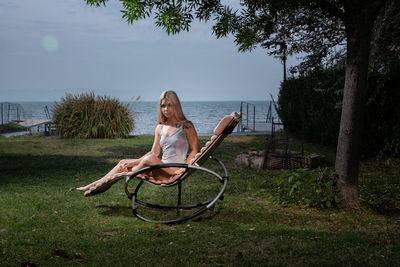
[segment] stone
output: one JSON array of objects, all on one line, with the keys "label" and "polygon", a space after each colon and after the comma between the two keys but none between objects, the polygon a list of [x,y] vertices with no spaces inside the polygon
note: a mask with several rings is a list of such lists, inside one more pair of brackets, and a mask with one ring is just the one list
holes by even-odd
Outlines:
[{"label": "stone", "polygon": [[251,156],[249,162],[250,160],[250,168],[261,169],[263,168],[264,158],[263,156]]},{"label": "stone", "polygon": [[249,165],[249,155],[250,154],[246,153],[243,152],[239,154],[236,158],[234,162],[235,164],[240,166],[249,167],[250,163]]}]

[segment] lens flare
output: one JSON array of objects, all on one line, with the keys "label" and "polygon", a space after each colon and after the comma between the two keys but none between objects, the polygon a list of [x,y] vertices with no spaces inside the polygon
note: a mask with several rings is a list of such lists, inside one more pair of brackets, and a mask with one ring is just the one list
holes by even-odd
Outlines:
[{"label": "lens flare", "polygon": [[50,35],[46,35],[42,40],[42,46],[45,51],[50,52],[56,52],[58,50],[59,44],[58,39],[57,41],[56,37]]}]

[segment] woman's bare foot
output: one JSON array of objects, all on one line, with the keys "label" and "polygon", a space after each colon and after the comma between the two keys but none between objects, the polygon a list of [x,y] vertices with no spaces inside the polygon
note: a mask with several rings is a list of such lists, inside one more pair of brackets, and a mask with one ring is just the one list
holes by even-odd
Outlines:
[{"label": "woman's bare foot", "polygon": [[87,196],[91,196],[89,195],[93,192],[92,191],[97,187],[93,186],[91,187],[87,190],[85,191],[84,196],[86,197]]},{"label": "woman's bare foot", "polygon": [[104,183],[105,177],[102,178],[85,186],[76,188],[77,191],[86,191],[93,187],[97,187],[98,184],[100,183],[100,184]]},{"label": "woman's bare foot", "polygon": [[90,188],[92,184],[89,184],[89,185],[81,187],[76,188],[77,191],[86,191]]}]

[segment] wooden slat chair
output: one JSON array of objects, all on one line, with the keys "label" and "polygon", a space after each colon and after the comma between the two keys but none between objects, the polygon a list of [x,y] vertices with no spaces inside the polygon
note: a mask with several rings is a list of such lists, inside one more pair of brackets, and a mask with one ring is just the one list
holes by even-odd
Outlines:
[{"label": "wooden slat chair", "polygon": [[[223,199],[223,195],[227,186],[228,178],[227,170],[223,163],[212,155],[215,150],[225,137],[231,133],[238,123],[241,115],[234,111],[232,114],[224,117],[219,123],[214,130],[214,134],[201,150],[189,164],[174,163],[160,164],[143,168],[132,174],[126,178],[125,187],[125,191],[129,199],[131,199],[133,214],[142,220],[150,222],[165,223],[178,223],[193,218],[214,207],[216,200]],[[216,177],[222,185],[216,195],[210,199],[199,203],[181,205],[181,199],[182,181],[188,178],[195,171],[205,172]],[[164,205],[154,204],[138,199],[138,192],[144,183],[148,183],[155,186],[162,187],[167,187],[178,186],[178,196],[177,205]],[[185,210],[189,210],[199,208],[194,212],[189,215],[169,220],[154,220],[147,218],[139,213],[137,209],[137,204],[141,205],[148,208],[163,209],[174,209],[178,210],[178,215],[180,209]],[[165,180],[158,180],[148,175],[153,171],[161,168],[181,168],[185,170],[178,174],[174,175]],[[202,166],[209,158],[217,162],[223,170],[223,174],[221,175],[213,171]],[[100,186],[92,191],[89,195],[94,195],[105,191],[113,184],[123,177],[119,177]],[[140,180],[132,194],[129,190],[128,184],[135,178]]]}]

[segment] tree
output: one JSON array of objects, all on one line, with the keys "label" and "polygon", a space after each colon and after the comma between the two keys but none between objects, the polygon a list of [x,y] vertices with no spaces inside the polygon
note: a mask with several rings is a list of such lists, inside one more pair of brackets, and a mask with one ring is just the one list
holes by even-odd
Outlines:
[{"label": "tree", "polygon": [[[259,45],[268,49],[271,55],[282,55],[284,46],[288,55],[295,53],[305,53],[304,62],[297,67],[298,72],[304,71],[324,62],[328,58],[333,58],[336,53],[342,53],[346,50],[346,71],[340,128],[336,154],[335,169],[338,175],[338,186],[341,193],[343,204],[351,207],[359,204],[358,178],[361,146],[361,136],[363,125],[364,105],[366,101],[367,79],[371,38],[375,20],[381,10],[389,0],[285,0],[281,1],[271,0],[244,0],[240,2],[240,9],[235,9],[222,3],[218,0],[179,0],[172,1],[160,0],[121,0],[123,7],[122,16],[129,24],[137,20],[153,17],[156,25],[165,29],[168,34],[174,34],[184,30],[189,30],[190,26],[194,19],[202,21],[214,20],[213,32],[218,38],[233,34],[240,51],[250,50]],[[100,6],[105,5],[108,0],[86,0],[87,4]]]}]

